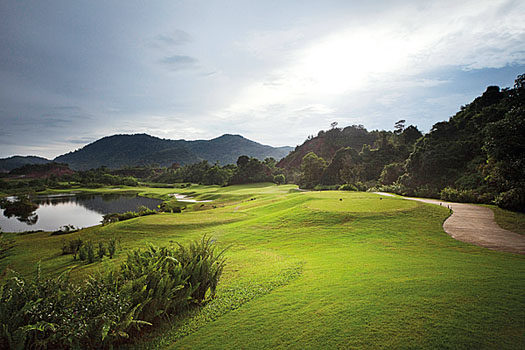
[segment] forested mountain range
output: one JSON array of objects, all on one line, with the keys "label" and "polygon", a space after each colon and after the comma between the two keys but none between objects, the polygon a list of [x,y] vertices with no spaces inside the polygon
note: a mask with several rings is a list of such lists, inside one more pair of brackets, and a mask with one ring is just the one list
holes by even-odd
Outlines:
[{"label": "forested mountain range", "polygon": [[136,134],[132,135],[115,135],[102,138],[75,151],[56,157],[54,162],[67,163],[74,170],[84,170],[106,166],[112,169],[120,168],[126,166],[147,165],[156,164],[162,166],[170,166],[174,163],[181,165],[196,163],[206,159],[209,163],[232,164],[236,162],[239,156],[246,155],[260,159],[268,157],[279,159],[285,156],[293,148],[289,147],[272,147],[249,140],[239,135],[226,134],[211,140],[200,140],[194,141],[162,139],[145,134]]}]

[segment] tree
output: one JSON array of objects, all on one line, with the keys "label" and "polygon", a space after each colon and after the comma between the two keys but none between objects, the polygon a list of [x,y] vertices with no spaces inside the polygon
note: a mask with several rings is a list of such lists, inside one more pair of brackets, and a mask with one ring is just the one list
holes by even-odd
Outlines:
[{"label": "tree", "polygon": [[216,164],[205,172],[202,178],[202,183],[205,185],[213,185],[213,184],[222,186],[227,184],[229,180],[232,175],[231,171],[226,169],[222,168]]},{"label": "tree", "polygon": [[286,180],[285,177],[286,176],[282,174],[278,174],[274,176],[274,182],[278,185],[284,184]]},{"label": "tree", "polygon": [[403,174],[404,170],[403,165],[402,163],[390,163],[392,164],[385,165],[381,173],[379,180],[382,184],[386,185],[390,185],[397,181],[399,177]]},{"label": "tree", "polygon": [[417,140],[423,136],[416,126],[411,125],[406,128],[405,128],[401,134],[402,139],[404,144],[407,145],[413,145]]},{"label": "tree", "polygon": [[338,125],[338,123],[339,122],[335,121],[331,123],[330,126],[331,129],[335,129]]},{"label": "tree", "polygon": [[255,158],[250,158],[246,156],[241,156],[238,160],[238,166],[229,181],[229,184],[258,183],[256,182],[271,182],[273,178],[270,168]]},{"label": "tree", "polygon": [[310,152],[304,156],[302,161],[301,168],[302,172],[301,187],[308,188],[312,188],[319,184],[321,177],[327,166],[326,162],[323,158],[319,157],[313,152]]},{"label": "tree", "polygon": [[395,123],[394,128],[395,129],[394,134],[399,135],[402,133],[405,128],[405,120],[400,120]]},{"label": "tree", "polygon": [[277,162],[273,157],[268,157],[264,159],[263,164],[264,164],[270,168],[270,169],[274,169]]},{"label": "tree", "polygon": [[241,155],[240,157],[239,155],[237,162],[237,166],[241,168],[247,165],[250,159],[249,157],[245,155]]},{"label": "tree", "polygon": [[330,163],[326,169],[323,173],[321,178],[320,183],[324,185],[337,185],[347,182],[341,178],[341,170],[345,167],[353,167],[360,163],[360,158],[357,152],[353,148],[349,147],[345,147],[339,149],[334,155]]}]

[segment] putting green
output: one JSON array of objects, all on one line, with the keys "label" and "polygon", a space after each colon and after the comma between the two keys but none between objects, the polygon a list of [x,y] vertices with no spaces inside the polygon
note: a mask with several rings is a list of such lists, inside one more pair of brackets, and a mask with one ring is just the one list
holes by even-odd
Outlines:
[{"label": "putting green", "polygon": [[367,193],[355,193],[340,191],[327,191],[323,192],[310,192],[302,194],[313,199],[305,203],[305,207],[313,210],[333,212],[343,212],[366,213],[407,210],[417,207],[418,203],[392,197],[384,197],[379,195]]}]

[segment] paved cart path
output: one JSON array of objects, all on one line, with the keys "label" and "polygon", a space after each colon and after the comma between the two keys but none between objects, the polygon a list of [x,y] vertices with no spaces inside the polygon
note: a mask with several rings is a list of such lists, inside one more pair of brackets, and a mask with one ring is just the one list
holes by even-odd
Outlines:
[{"label": "paved cart path", "polygon": [[[401,197],[400,198],[449,207],[453,210],[453,214],[444,222],[443,227],[446,233],[457,240],[496,250],[521,254],[525,254],[525,235],[521,235],[502,228],[495,222],[493,211],[489,208],[470,204],[447,202],[438,200],[406,197]],[[392,194],[380,192],[376,192],[376,194],[387,196],[393,196]]]}]

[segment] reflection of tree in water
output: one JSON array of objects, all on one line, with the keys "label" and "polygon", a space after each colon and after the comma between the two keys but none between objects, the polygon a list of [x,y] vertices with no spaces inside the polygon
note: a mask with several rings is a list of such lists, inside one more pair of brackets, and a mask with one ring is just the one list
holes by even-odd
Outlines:
[{"label": "reflection of tree in water", "polygon": [[3,215],[8,218],[15,217],[21,222],[23,222],[29,225],[34,225],[38,220],[38,216],[35,212],[38,207],[38,204],[32,202],[28,197],[24,196],[19,196],[14,201],[4,200],[0,201],[0,206],[4,211]]},{"label": "reflection of tree in water", "polygon": [[47,196],[36,197],[34,201],[40,204],[51,205],[55,206],[57,205],[66,203],[77,204],[91,210],[103,215],[111,213],[122,213],[128,211],[136,211],[139,206],[144,206],[150,209],[157,209],[157,206],[161,204],[162,200],[143,197],[133,194],[77,194],[75,195]]}]

